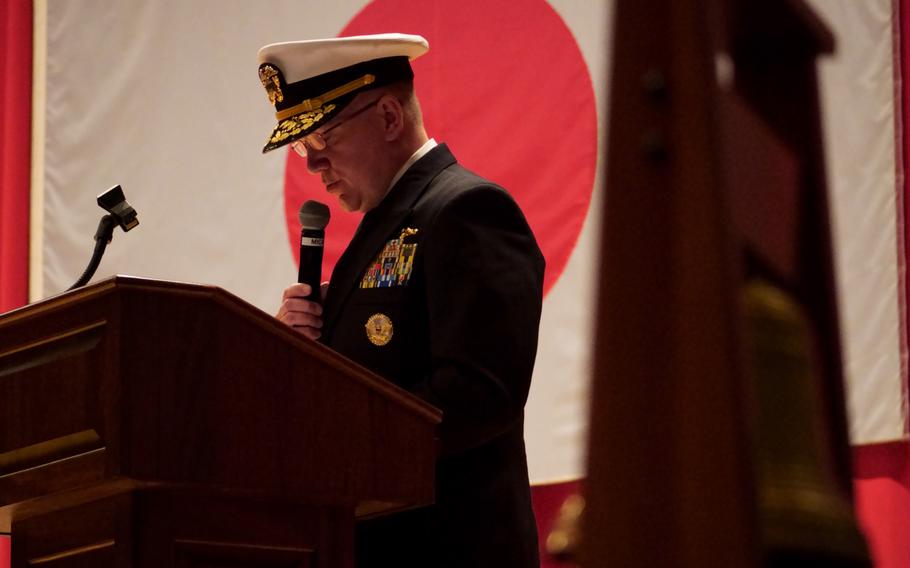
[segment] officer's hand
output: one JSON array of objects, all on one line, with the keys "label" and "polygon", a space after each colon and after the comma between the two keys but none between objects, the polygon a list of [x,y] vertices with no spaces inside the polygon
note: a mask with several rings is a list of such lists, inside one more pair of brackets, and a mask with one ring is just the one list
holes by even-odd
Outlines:
[{"label": "officer's hand", "polygon": [[[321,336],[322,320],[322,306],[318,303],[305,298],[311,293],[311,288],[308,284],[296,283],[283,290],[282,303],[275,317],[314,341]],[[320,289],[320,295],[324,300],[327,284],[323,283]]]}]

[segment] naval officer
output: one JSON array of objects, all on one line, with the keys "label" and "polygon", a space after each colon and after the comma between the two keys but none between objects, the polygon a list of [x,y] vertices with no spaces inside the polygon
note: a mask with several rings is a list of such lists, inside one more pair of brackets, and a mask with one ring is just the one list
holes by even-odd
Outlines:
[{"label": "naval officer", "polygon": [[[322,305],[307,298],[312,291],[303,283],[285,289],[277,318],[441,409],[435,505],[357,524],[357,567],[538,567],[537,531],[531,504],[523,431],[524,411],[536,353],[545,261],[521,210],[506,189],[463,168],[448,147],[427,136],[414,88],[411,61],[429,51],[426,39],[414,35],[382,34],[273,44],[259,50],[259,75],[279,120],[263,151],[290,145],[346,211],[363,216],[357,232],[333,271]],[[478,99],[477,112],[486,112]]]}]

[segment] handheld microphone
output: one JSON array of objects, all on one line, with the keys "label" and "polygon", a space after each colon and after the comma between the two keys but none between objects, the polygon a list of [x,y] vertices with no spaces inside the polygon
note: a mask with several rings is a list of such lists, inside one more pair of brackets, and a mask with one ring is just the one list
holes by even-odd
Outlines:
[{"label": "handheld microphone", "polygon": [[308,298],[313,301],[321,303],[320,291],[321,277],[325,232],[325,228],[330,220],[330,210],[325,204],[312,200],[307,200],[300,208],[298,218],[301,224],[301,235],[300,258],[298,277],[298,282],[310,285],[312,291]]}]

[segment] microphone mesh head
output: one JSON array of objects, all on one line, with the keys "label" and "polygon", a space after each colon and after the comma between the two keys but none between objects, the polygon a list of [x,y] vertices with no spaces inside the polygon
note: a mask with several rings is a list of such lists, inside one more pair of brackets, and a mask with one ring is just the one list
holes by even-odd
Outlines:
[{"label": "microphone mesh head", "polygon": [[330,211],[327,205],[314,200],[308,200],[301,205],[298,216],[301,226],[305,229],[314,229],[321,230],[326,227],[330,219]]}]

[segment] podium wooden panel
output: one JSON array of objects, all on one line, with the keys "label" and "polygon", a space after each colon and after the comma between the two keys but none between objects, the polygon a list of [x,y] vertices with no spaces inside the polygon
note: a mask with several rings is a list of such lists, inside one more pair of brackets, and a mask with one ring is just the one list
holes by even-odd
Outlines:
[{"label": "podium wooden panel", "polygon": [[0,530],[13,530],[12,566],[352,566],[354,520],[433,502],[437,410],[328,349],[293,332],[264,313],[218,288],[125,277],[116,278],[0,316]]}]

